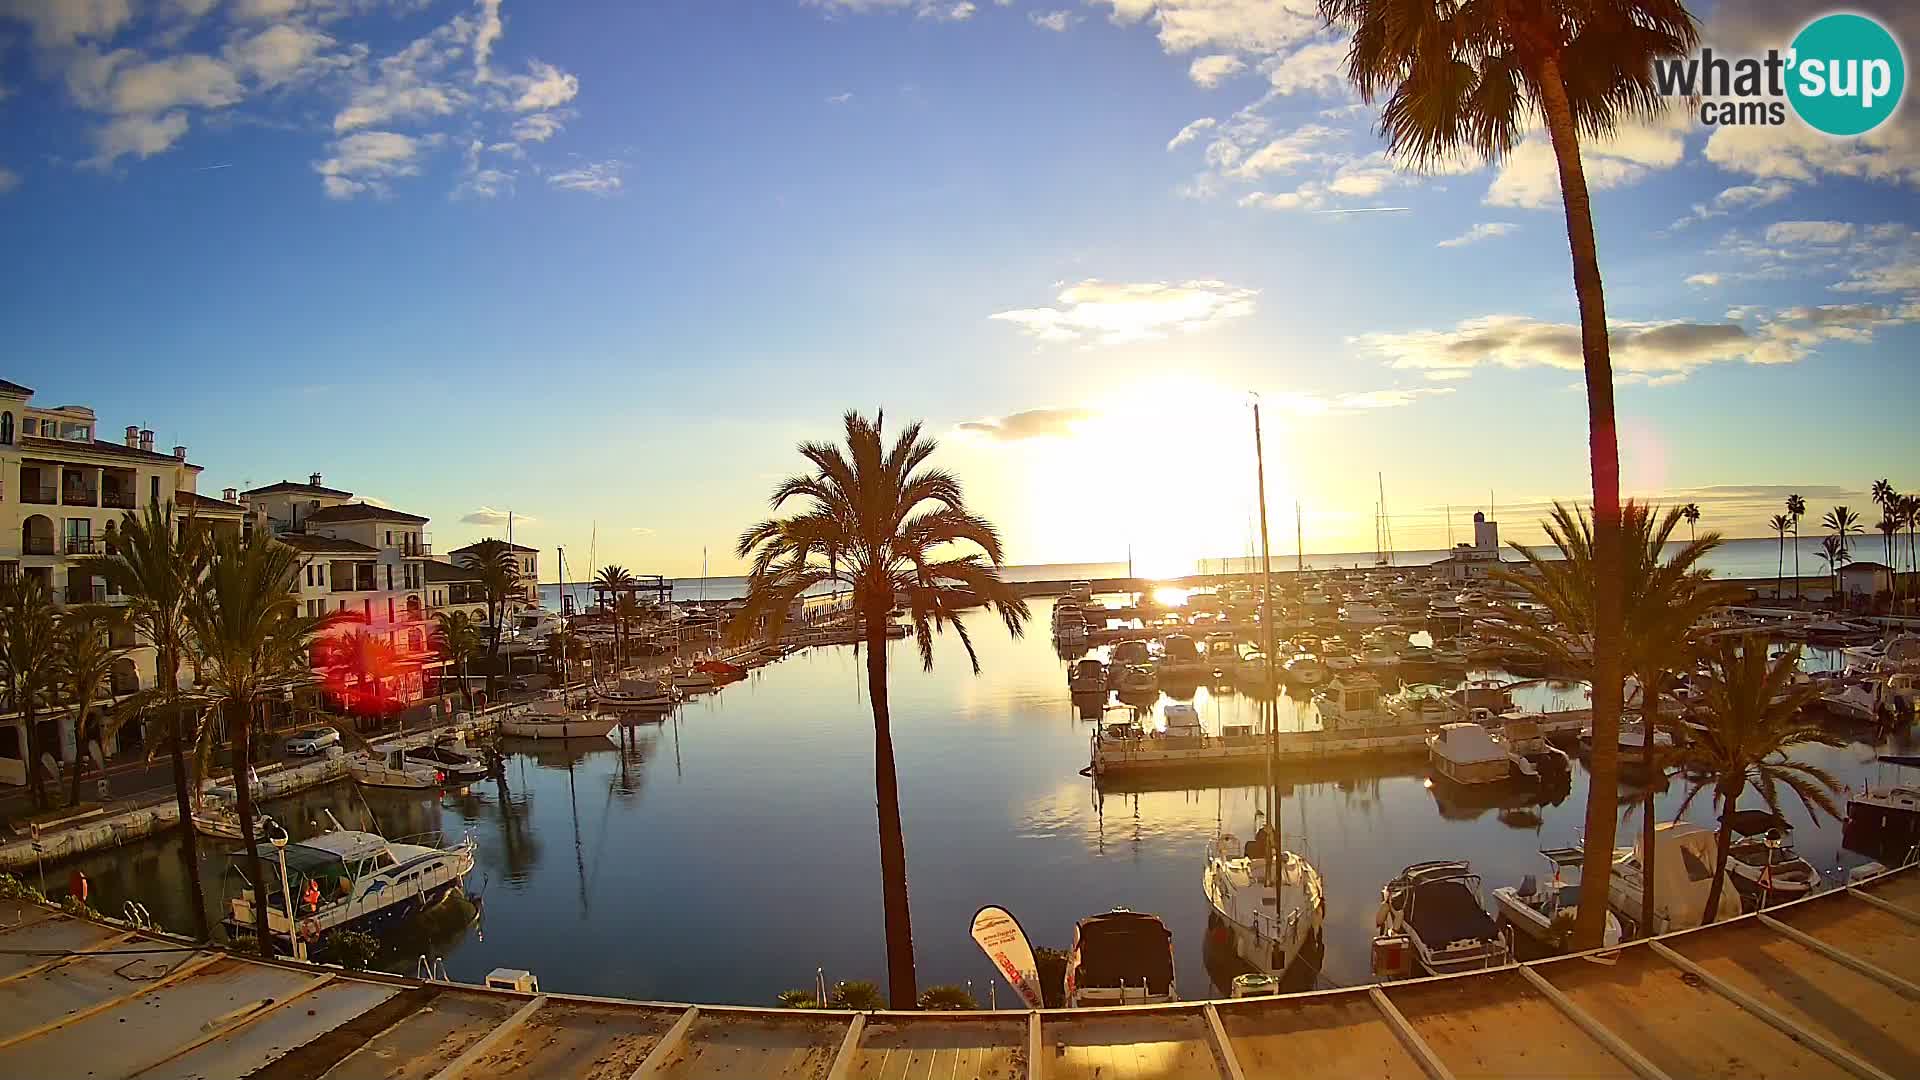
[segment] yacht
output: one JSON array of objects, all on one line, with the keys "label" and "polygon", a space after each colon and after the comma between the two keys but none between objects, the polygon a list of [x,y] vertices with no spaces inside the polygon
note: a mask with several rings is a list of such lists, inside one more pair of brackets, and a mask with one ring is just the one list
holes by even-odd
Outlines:
[{"label": "yacht", "polygon": [[1341,620],[1352,627],[1373,627],[1387,624],[1396,618],[1394,611],[1389,607],[1365,601],[1351,600],[1345,603],[1341,610]]},{"label": "yacht", "polygon": [[1346,672],[1335,675],[1314,699],[1324,727],[1328,730],[1361,728],[1381,724],[1387,715],[1380,702],[1380,684],[1372,675],[1361,672]]},{"label": "yacht", "polygon": [[[1234,954],[1262,973],[1283,978],[1307,948],[1323,932],[1325,901],[1320,873],[1304,856],[1284,850],[1270,853],[1269,847],[1277,842],[1271,829],[1262,825],[1244,846],[1233,834],[1219,834],[1209,844],[1202,884],[1209,902],[1209,937],[1224,935]],[[1270,862],[1274,880],[1269,878]]]},{"label": "yacht", "polygon": [[1476,709],[1471,711],[1471,719],[1491,730],[1498,730],[1516,767],[1524,776],[1537,777],[1549,774],[1565,775],[1571,773],[1571,759],[1567,753],[1554,745],[1546,736],[1537,716],[1522,714],[1497,716],[1484,709]]},{"label": "yacht", "polygon": [[1876,682],[1849,682],[1823,692],[1818,699],[1828,713],[1842,719],[1862,723],[1877,723],[1889,709],[1889,704],[1883,692],[1882,685]]},{"label": "yacht", "polygon": [[675,668],[670,675],[672,687],[683,689],[697,689],[710,688],[716,685],[716,678],[713,673],[691,666]]},{"label": "yacht", "polygon": [[1512,760],[1504,740],[1480,724],[1471,722],[1446,723],[1426,739],[1430,763],[1436,772],[1455,783],[1466,784],[1494,783],[1507,779],[1512,771]]},{"label": "yacht", "polygon": [[[390,842],[376,833],[344,830],[333,820],[333,830],[284,847],[285,876],[297,922],[288,918],[289,898],[279,887],[281,850],[265,839],[256,842],[256,849],[268,872],[267,921],[269,933],[290,952],[294,933],[311,944],[338,929],[368,929],[418,910],[461,886],[475,861],[475,842],[470,835],[457,846],[446,847]],[[231,901],[225,924],[230,937],[251,936],[254,926],[253,887],[249,882]],[[250,862],[237,852],[231,857],[243,880]],[[317,894],[317,903],[305,899]]]},{"label": "yacht", "polygon": [[447,782],[447,773],[435,764],[410,758],[406,750],[396,747],[375,749],[351,756],[348,760],[349,775],[358,783],[373,787],[423,790],[440,787]]},{"label": "yacht", "polygon": [[1638,936],[1666,933],[1730,919],[1741,914],[1740,896],[1728,873],[1714,917],[1707,918],[1706,902],[1713,879],[1717,844],[1716,831],[1691,822],[1679,821],[1656,824],[1655,837],[1654,927],[1638,927],[1645,884],[1643,841],[1638,838],[1631,849],[1615,849],[1608,889],[1608,905],[1627,924],[1633,924]]},{"label": "yacht", "polygon": [[1143,664],[1127,665],[1122,674],[1117,693],[1123,696],[1144,696],[1157,694],[1159,689],[1157,674],[1152,666]]},{"label": "yacht", "polygon": [[[1585,854],[1577,847],[1561,847],[1541,850],[1551,869],[1550,879],[1542,883],[1532,874],[1524,875],[1518,886],[1500,886],[1492,891],[1500,922],[1513,927],[1538,943],[1556,952],[1566,951],[1570,946],[1581,896],[1579,876]],[[1610,947],[1620,943],[1623,932],[1619,918],[1610,909],[1606,916],[1603,946]],[[1565,879],[1569,871],[1575,880]]]},{"label": "yacht", "polygon": [[1069,1008],[1096,1006],[1155,1004],[1178,1001],[1171,933],[1157,916],[1120,908],[1082,919],[1076,925],[1064,977],[1065,1002]]},{"label": "yacht", "polygon": [[1108,663],[1106,670],[1108,690],[1119,690],[1128,667],[1139,665],[1147,665],[1151,663],[1151,657],[1145,641],[1127,640],[1116,643],[1109,652]]},{"label": "yacht", "polygon": [[1481,880],[1466,861],[1442,861],[1412,864],[1384,886],[1375,925],[1382,937],[1403,937],[1412,945],[1413,958],[1424,973],[1439,975],[1499,966],[1509,961],[1509,950],[1481,899]]},{"label": "yacht", "polygon": [[1882,787],[1867,785],[1848,794],[1846,825],[1849,833],[1897,851],[1903,851],[1920,840],[1920,788],[1905,786]]},{"label": "yacht", "polygon": [[1791,839],[1792,826],[1769,811],[1751,809],[1734,811],[1731,826],[1738,839],[1728,847],[1728,868],[1733,882],[1745,899],[1757,907],[1800,898],[1810,894],[1823,880],[1817,870],[1793,850]]},{"label": "yacht", "polygon": [[[241,839],[241,820],[237,810],[237,792],[232,785],[210,786],[200,797],[192,812],[192,822],[195,829],[203,835],[234,839]],[[253,817],[253,830],[256,837],[264,837],[273,825],[272,819],[260,813],[255,805]]]},{"label": "yacht", "polygon": [[503,735],[537,739],[604,738],[616,725],[615,718],[578,710],[560,698],[546,698],[511,707],[502,716],[499,729]]},{"label": "yacht", "polygon": [[485,762],[477,755],[465,749],[452,739],[446,739],[431,745],[404,748],[403,753],[408,761],[426,764],[438,769],[449,779],[462,782],[484,779],[488,772]]},{"label": "yacht", "polygon": [[1157,666],[1157,674],[1167,678],[1178,678],[1184,676],[1197,677],[1205,673],[1207,666],[1206,661],[1193,638],[1187,634],[1173,633],[1163,639],[1163,659]]},{"label": "yacht", "polygon": [[614,708],[639,709],[668,709],[680,699],[672,687],[654,679],[642,678],[623,678],[614,683],[610,688],[595,691],[594,704]]},{"label": "yacht", "polygon": [[1108,675],[1106,666],[1096,659],[1089,658],[1078,661],[1071,670],[1069,678],[1070,692],[1075,695],[1090,694],[1105,695],[1108,685]]},{"label": "yacht", "polygon": [[1163,711],[1166,738],[1200,738],[1204,736],[1204,729],[1197,711],[1192,704],[1184,702],[1170,702],[1164,706]]},{"label": "yacht", "polygon": [[1286,676],[1289,681],[1301,687],[1311,690],[1325,685],[1331,676],[1328,666],[1315,656],[1303,653],[1290,658],[1285,665]]},{"label": "yacht", "polygon": [[1449,694],[1450,698],[1463,709],[1487,709],[1494,713],[1504,712],[1514,707],[1510,684],[1504,680],[1489,678],[1467,680]]}]

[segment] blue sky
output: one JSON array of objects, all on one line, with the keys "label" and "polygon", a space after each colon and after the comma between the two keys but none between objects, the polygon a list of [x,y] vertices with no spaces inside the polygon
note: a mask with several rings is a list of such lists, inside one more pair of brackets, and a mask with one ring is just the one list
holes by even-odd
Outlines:
[{"label": "blue sky", "polygon": [[[1339,81],[1344,41],[1318,27],[1303,0],[777,0],[632,4],[329,0],[0,0],[0,302],[8,378],[190,446],[207,490],[325,472],[329,482],[431,517],[444,548],[498,529],[498,511],[515,510],[522,541],[669,573],[693,573],[710,545],[716,570],[803,438],[827,436],[850,405],[923,419],[1021,562],[1122,558],[1129,543],[1163,565],[1248,549],[1252,505],[1248,391],[1265,403],[1274,502],[1305,504],[1309,549],[1370,549],[1378,472],[1402,549],[1444,543],[1446,510],[1496,500],[1513,526],[1588,485],[1574,305],[1553,164],[1536,137],[1505,162],[1416,175],[1383,157],[1370,110]],[[1863,139],[1830,140],[1803,129],[1703,129],[1684,115],[1638,125],[1586,150],[1612,318],[1628,486],[1696,502],[1733,535],[1757,535],[1784,485],[1860,506],[1874,477],[1913,487],[1916,317],[1920,317],[1920,122],[1911,108]],[[1699,12],[1706,43],[1729,49],[1784,45],[1809,10],[1771,0]],[[1885,19],[1907,41],[1920,39],[1908,9]]]}]

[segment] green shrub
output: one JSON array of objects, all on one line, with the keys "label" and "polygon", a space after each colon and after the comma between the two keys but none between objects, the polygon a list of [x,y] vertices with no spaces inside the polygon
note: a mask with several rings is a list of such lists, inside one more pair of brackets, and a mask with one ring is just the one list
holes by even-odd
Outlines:
[{"label": "green shrub", "polygon": [[943,984],[930,987],[921,993],[918,1000],[918,1007],[923,1010],[940,1011],[959,1011],[976,1010],[980,1007],[971,992],[966,986],[955,984]]}]

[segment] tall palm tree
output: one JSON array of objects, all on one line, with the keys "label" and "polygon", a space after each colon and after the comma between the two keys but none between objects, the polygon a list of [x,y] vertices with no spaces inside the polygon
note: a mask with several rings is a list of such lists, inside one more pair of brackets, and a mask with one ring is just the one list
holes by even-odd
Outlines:
[{"label": "tall palm tree", "polygon": [[602,569],[595,578],[593,584],[597,593],[605,592],[607,609],[614,614],[617,620],[616,625],[615,643],[620,659],[617,667],[625,667],[627,620],[620,615],[621,599],[629,596],[634,584],[633,575],[623,567],[616,564],[610,564]]},{"label": "tall palm tree", "polygon": [[615,667],[616,671],[625,669],[628,664],[628,653],[630,646],[630,622],[644,615],[644,609],[637,597],[630,592],[625,592],[618,595],[613,604],[613,613],[617,621],[617,643],[620,654]]},{"label": "tall palm tree", "polygon": [[1850,549],[1849,536],[1864,531],[1858,515],[1845,505],[1839,505],[1830,510],[1822,520],[1822,526],[1836,537],[1843,552]]},{"label": "tall palm tree", "polygon": [[1908,558],[1907,565],[1910,573],[1920,572],[1920,545],[1916,545],[1916,534],[1920,532],[1920,495],[1901,495],[1897,502],[1898,513],[1906,528],[1908,536]]},{"label": "tall palm tree", "polygon": [[44,809],[48,804],[40,760],[42,752],[37,739],[38,709],[42,699],[54,689],[58,643],[56,611],[49,591],[39,575],[21,573],[0,587],[0,688],[10,706],[20,714],[25,737],[24,750],[31,797],[36,808]]},{"label": "tall palm tree", "polygon": [[[1368,103],[1385,92],[1380,124],[1390,152],[1417,165],[1432,164],[1468,151],[1495,160],[1511,152],[1535,117],[1543,118],[1555,156],[1566,218],[1580,323],[1588,410],[1595,532],[1594,569],[1603,581],[1618,578],[1622,562],[1619,456],[1604,289],[1580,147],[1582,139],[1603,138],[1628,119],[1656,114],[1665,107],[1652,71],[1656,59],[1690,54],[1698,37],[1695,21],[1679,0],[1614,0],[1606,4],[1461,3],[1456,0],[1319,0],[1322,18],[1353,33],[1346,74]],[[1596,742],[1610,748],[1595,755],[1586,819],[1589,869],[1601,881],[1616,822],[1616,737],[1622,689],[1621,620],[1616,590],[1602,589],[1593,622],[1594,682],[1593,707]],[[1600,905],[1588,905],[1576,934],[1581,947],[1598,947],[1604,931]]]},{"label": "tall palm tree", "polygon": [[1792,523],[1785,514],[1776,514],[1769,521],[1769,528],[1776,532],[1779,542],[1777,565],[1775,600],[1782,599],[1783,587],[1785,542],[1786,533]]},{"label": "tall palm tree", "polygon": [[1695,535],[1694,530],[1702,513],[1697,503],[1688,503],[1680,510],[1681,516],[1688,522],[1690,533],[1690,540]]},{"label": "tall palm tree", "polygon": [[1785,508],[1790,519],[1795,542],[1796,586],[1796,602],[1800,599],[1800,557],[1798,525],[1800,520],[1807,512],[1807,504],[1802,496],[1796,493],[1788,495],[1785,501]]},{"label": "tall palm tree", "polygon": [[206,941],[211,933],[197,847],[198,836],[191,824],[193,794],[184,753],[189,731],[188,710],[181,701],[180,670],[191,658],[186,612],[204,574],[209,554],[205,530],[192,526],[191,516],[176,529],[174,504],[167,502],[150,502],[143,513],[126,512],[107,555],[81,561],[87,573],[103,578],[127,599],[123,613],[141,641],[155,650],[156,685],[151,696],[165,721],[186,867],[198,937]]},{"label": "tall palm tree", "polygon": [[117,609],[78,604],[61,612],[56,627],[55,686],[73,714],[76,747],[71,802],[77,806],[81,797],[81,784],[87,758],[87,748],[95,736],[105,742],[132,713],[99,707],[110,696],[113,666],[127,651],[112,644],[111,634],[120,620]]},{"label": "tall palm tree", "polygon": [[225,713],[234,742],[233,777],[248,874],[254,887],[253,913],[258,944],[264,956],[274,953],[267,920],[268,881],[254,832],[250,769],[253,757],[252,722],[256,710],[272,695],[310,678],[309,642],[321,621],[301,615],[295,587],[301,568],[299,553],[259,530],[244,538],[229,533],[214,540],[204,583],[187,608],[188,624],[202,655],[203,692]]},{"label": "tall palm tree", "polygon": [[1870,496],[1873,502],[1884,509],[1889,507],[1898,499],[1898,494],[1887,478],[1882,478],[1873,482],[1870,488]]},{"label": "tall palm tree", "polygon": [[[1665,554],[1685,508],[1657,509],[1630,499],[1622,508],[1625,567],[1615,586],[1623,614],[1624,665],[1641,685],[1643,719],[1650,734],[1660,726],[1660,700],[1674,673],[1692,667],[1694,652],[1691,636],[1694,625],[1712,609],[1738,601],[1744,590],[1713,581],[1701,561],[1723,541],[1716,531],[1692,539],[1669,557]],[[1533,573],[1496,572],[1499,577],[1520,586],[1547,611],[1544,619],[1514,624],[1506,633],[1575,672],[1591,674],[1592,627],[1602,581],[1592,571],[1593,528],[1584,514],[1557,504],[1545,528],[1559,551],[1553,556],[1515,543]],[[1642,807],[1643,850],[1652,858],[1657,786],[1649,782]],[[1651,893],[1643,898],[1642,926],[1652,926]],[[1665,762],[1650,760],[1649,776],[1664,776]],[[1603,749],[1596,735],[1595,755]]]},{"label": "tall palm tree", "polygon": [[1902,527],[1902,521],[1889,509],[1876,527],[1883,533],[1883,539],[1890,576],[1890,585],[1893,591],[1891,599],[1897,611],[1899,575],[1895,560],[1898,537]]},{"label": "tall palm tree", "polygon": [[1010,635],[1020,636],[1029,614],[1026,605],[999,576],[1004,554],[996,527],[967,508],[959,479],[944,470],[925,467],[937,448],[916,423],[906,426],[888,448],[883,435],[884,413],[870,420],[851,410],[844,415],[845,445],[807,441],[798,447],[810,470],[778,484],[769,501],[775,514],[790,501],[802,502],[800,513],[763,520],[742,532],[735,551],[751,563],[747,599],[730,626],[735,639],[746,639],[763,620],[769,634],[777,640],[792,607],[811,590],[829,583],[848,587],[864,625],[868,685],[875,732],[875,775],[890,999],[894,1008],[914,1008],[917,995],[904,843],[890,714],[886,628],[894,606],[904,604],[913,621],[923,669],[933,667],[932,631],[952,626],[977,673],[981,669],[966,627],[955,616],[967,596],[988,602]]},{"label": "tall palm tree", "polygon": [[490,701],[496,693],[500,643],[508,605],[519,594],[518,561],[509,545],[499,540],[487,539],[476,544],[473,549],[462,556],[462,566],[478,575],[485,599],[488,622],[488,655],[487,692]]},{"label": "tall palm tree", "polygon": [[1823,538],[1822,551],[1817,554],[1827,564],[1829,576],[1834,579],[1834,594],[1844,606],[1844,597],[1842,593],[1842,583],[1839,575],[1842,568],[1853,560],[1846,548],[1836,536],[1830,535]]},{"label": "tall palm tree", "polygon": [[1777,815],[1780,810],[1779,788],[1784,786],[1795,794],[1811,815],[1821,810],[1836,818],[1840,816],[1830,793],[1839,789],[1839,781],[1825,769],[1789,758],[1790,748],[1810,744],[1840,747],[1844,741],[1798,719],[1802,708],[1819,695],[1818,687],[1793,684],[1800,656],[1797,646],[1769,659],[1767,639],[1759,635],[1738,640],[1719,639],[1709,653],[1709,673],[1702,701],[1705,722],[1686,748],[1686,762],[1696,779],[1681,806],[1681,814],[1699,793],[1711,789],[1720,813],[1717,863],[1705,910],[1717,912],[1731,839],[1733,812],[1742,793],[1750,786],[1760,795],[1767,809]]},{"label": "tall palm tree", "polygon": [[480,629],[468,613],[462,610],[435,612],[435,638],[444,659],[458,662],[463,698],[467,711],[471,712],[473,705],[471,690],[467,675],[468,659],[480,650],[484,643]]}]

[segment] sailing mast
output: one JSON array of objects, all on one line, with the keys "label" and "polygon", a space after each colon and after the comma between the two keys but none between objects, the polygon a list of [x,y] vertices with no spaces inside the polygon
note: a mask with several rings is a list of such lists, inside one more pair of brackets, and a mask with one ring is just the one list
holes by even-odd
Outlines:
[{"label": "sailing mast", "polygon": [[1280,885],[1277,874],[1279,835],[1277,792],[1277,724],[1278,714],[1274,630],[1273,591],[1264,472],[1263,445],[1258,400],[1253,407],[1259,511],[1260,515],[1263,592],[1261,616],[1263,643],[1266,659],[1266,690],[1271,699],[1268,703],[1268,824],[1273,834],[1267,842],[1268,878],[1274,889],[1276,914],[1279,909]]},{"label": "sailing mast", "polygon": [[1296,499],[1296,586],[1301,579],[1304,572],[1304,559],[1303,530],[1301,520],[1301,503]]}]

